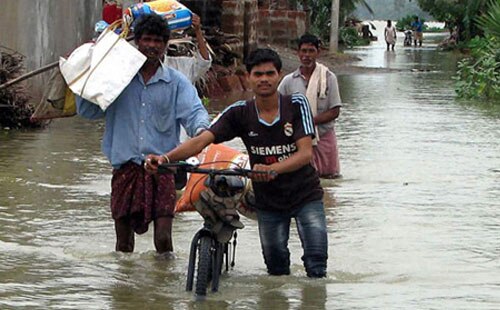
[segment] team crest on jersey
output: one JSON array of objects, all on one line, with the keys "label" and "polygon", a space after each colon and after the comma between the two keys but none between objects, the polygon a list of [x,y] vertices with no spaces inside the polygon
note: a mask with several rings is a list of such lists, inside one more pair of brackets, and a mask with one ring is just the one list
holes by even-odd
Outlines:
[{"label": "team crest on jersey", "polygon": [[287,122],[286,124],[285,122],[284,129],[284,134],[288,137],[292,136],[293,134],[293,129],[292,124]]}]

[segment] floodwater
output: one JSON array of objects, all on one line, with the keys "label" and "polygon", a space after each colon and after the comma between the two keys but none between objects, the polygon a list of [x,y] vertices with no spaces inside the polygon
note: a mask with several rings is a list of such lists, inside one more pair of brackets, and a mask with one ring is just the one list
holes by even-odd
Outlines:
[{"label": "floodwater", "polygon": [[137,237],[135,254],[115,253],[113,224],[109,213],[110,167],[100,151],[102,124],[73,118],[54,121],[48,128],[35,131],[0,131],[0,309],[499,309],[500,300],[500,112],[483,103],[464,103],[455,99],[451,77],[456,67],[456,58],[453,54],[436,51],[432,36],[426,36],[423,48],[402,48],[402,34],[395,52],[386,52],[382,41],[350,52],[362,57],[362,66],[399,69],[391,73],[376,73],[339,76],[339,82],[344,103],[337,128],[343,179],[324,182],[329,236],[329,271],[327,280],[307,279],[300,259],[301,249],[295,227],[291,236],[292,276],[270,277],[266,273],[260,250],[256,222],[245,218],[246,227],[239,234],[235,269],[222,277],[220,292],[209,295],[205,301],[195,301],[192,294],[184,290],[190,239],[202,223],[197,213],[183,213],[176,217],[174,231],[176,259],[160,259],[155,256],[151,232]]}]

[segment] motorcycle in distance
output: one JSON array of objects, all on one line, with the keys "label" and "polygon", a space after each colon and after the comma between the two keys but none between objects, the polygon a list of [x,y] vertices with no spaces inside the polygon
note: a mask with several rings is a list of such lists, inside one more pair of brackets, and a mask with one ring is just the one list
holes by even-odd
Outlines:
[{"label": "motorcycle in distance", "polygon": [[405,34],[404,42],[404,46],[411,46],[412,44],[412,32],[411,30],[407,30],[403,33]]},{"label": "motorcycle in distance", "polygon": [[254,171],[233,165],[233,167],[225,169],[212,169],[204,168],[200,166],[214,164],[209,162],[200,164],[197,158],[193,157],[183,162],[165,163],[159,166],[158,173],[173,173],[173,170],[178,170],[193,174],[197,173],[208,174],[203,184],[207,187],[200,194],[200,199],[194,203],[196,209],[204,219],[203,227],[196,232],[191,242],[186,287],[186,291],[192,291],[195,282],[195,296],[203,298],[207,293],[208,284],[211,284],[211,292],[217,292],[224,262],[226,272],[235,265],[235,251],[237,243],[237,229],[241,229],[245,226],[239,220],[238,208],[242,202],[250,207],[254,201],[253,191],[246,191],[246,182],[252,173],[269,173],[274,174],[275,172]]}]

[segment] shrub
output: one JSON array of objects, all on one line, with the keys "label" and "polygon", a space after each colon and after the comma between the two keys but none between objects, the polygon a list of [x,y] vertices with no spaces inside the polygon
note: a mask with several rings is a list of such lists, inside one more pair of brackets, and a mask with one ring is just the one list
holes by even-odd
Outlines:
[{"label": "shrub", "polygon": [[[407,30],[412,29],[411,25],[415,18],[415,15],[408,15],[404,17],[403,17],[397,21],[395,26],[398,31],[403,31]],[[421,18],[420,17],[420,21],[424,24],[423,26],[423,30],[427,30],[427,26],[425,24],[425,19]]]},{"label": "shrub", "polygon": [[460,61],[458,65],[458,72],[454,79],[457,81],[456,86],[457,97],[471,99],[482,99],[499,103],[500,97],[500,45],[498,39],[487,36],[483,38],[476,38],[472,40],[469,45],[471,49],[471,57]]},{"label": "shrub", "polygon": [[355,46],[366,45],[370,43],[370,39],[364,39],[359,36],[356,28],[352,27],[341,27],[339,33],[339,42],[346,46],[347,48],[351,48]]},{"label": "shrub", "polygon": [[484,99],[499,104],[500,102],[500,2],[491,1],[488,13],[477,18],[476,21],[480,28],[485,33],[485,37],[477,37],[471,40],[468,45],[471,52],[471,57],[459,62],[457,75],[453,78],[457,81],[456,86],[457,95],[462,98],[467,98]]}]

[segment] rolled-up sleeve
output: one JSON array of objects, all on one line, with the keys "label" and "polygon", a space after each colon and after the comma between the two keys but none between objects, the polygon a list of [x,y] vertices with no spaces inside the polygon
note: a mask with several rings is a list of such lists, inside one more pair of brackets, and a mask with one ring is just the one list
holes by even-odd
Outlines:
[{"label": "rolled-up sleeve", "polygon": [[335,74],[331,73],[327,79],[328,85],[327,84],[328,90],[328,99],[327,105],[328,109],[332,109],[333,108],[342,106],[341,100],[338,83],[337,79]]},{"label": "rolled-up sleeve", "polygon": [[180,92],[178,93],[176,109],[176,114],[181,124],[186,130],[187,134],[191,137],[195,136],[200,131],[198,130],[208,128],[210,123],[208,114],[199,97],[195,88],[186,80],[181,81],[184,85],[179,85]]}]

